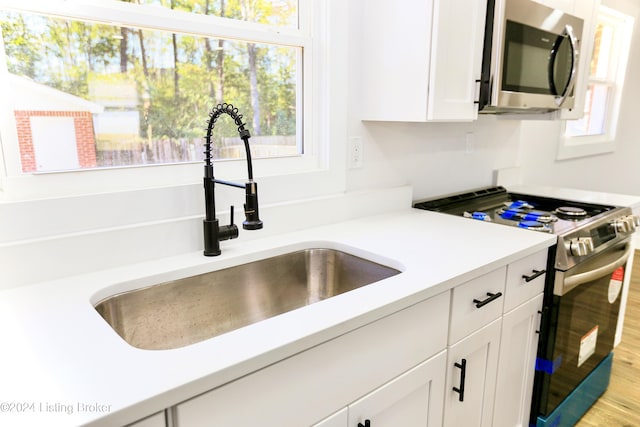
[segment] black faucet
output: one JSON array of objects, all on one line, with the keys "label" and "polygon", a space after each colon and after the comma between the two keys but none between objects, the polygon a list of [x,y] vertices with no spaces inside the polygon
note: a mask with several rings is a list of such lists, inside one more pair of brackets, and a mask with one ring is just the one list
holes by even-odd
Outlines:
[{"label": "black faucet", "polygon": [[[246,218],[243,222],[243,228],[247,230],[261,229],[264,223],[259,219],[257,189],[257,184],[253,180],[252,160],[248,141],[250,137],[250,132],[243,127],[247,124],[241,122],[244,115],[238,114],[238,109],[226,103],[216,105],[209,114],[205,144],[204,188],[205,192],[205,218],[203,222],[204,232],[204,256],[216,256],[221,254],[219,241],[233,239],[238,237],[238,229],[234,222],[234,207],[230,208],[230,225],[219,226],[216,216],[214,184],[217,183],[245,189],[245,200],[244,209]],[[216,120],[223,114],[228,114],[233,118],[237,126],[240,137],[244,143],[248,172],[248,180],[244,185],[232,182],[214,179],[213,167],[211,155],[211,143],[212,133]]]}]

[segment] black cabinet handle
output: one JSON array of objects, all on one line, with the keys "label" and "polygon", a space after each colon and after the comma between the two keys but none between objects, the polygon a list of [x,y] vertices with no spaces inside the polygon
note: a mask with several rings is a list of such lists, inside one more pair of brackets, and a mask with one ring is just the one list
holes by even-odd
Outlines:
[{"label": "black cabinet handle", "polygon": [[538,323],[538,327],[535,331],[536,334],[540,334],[542,327],[542,320],[543,310],[538,310],[537,312],[540,316],[540,320]]},{"label": "black cabinet handle", "polygon": [[359,422],[357,427],[370,427],[371,425],[371,424],[370,420],[366,419],[368,420],[365,420],[364,424],[360,423]]},{"label": "black cabinet handle", "polygon": [[480,308],[493,301],[501,297],[503,293],[499,292],[494,294],[492,293],[487,292],[487,294],[488,298],[484,300],[480,301],[481,300],[474,299],[473,302],[476,306],[476,308]]},{"label": "black cabinet handle", "polygon": [[459,395],[459,401],[462,402],[464,401],[465,386],[466,368],[466,359],[462,358],[464,359],[461,359],[461,363],[454,363],[454,367],[460,368],[461,372],[460,377],[460,383],[459,387],[453,387],[453,391],[457,392]]},{"label": "black cabinet handle", "polygon": [[525,282],[529,282],[546,273],[546,270],[532,270],[532,274],[528,276],[526,275],[522,275],[522,278],[525,279]]}]

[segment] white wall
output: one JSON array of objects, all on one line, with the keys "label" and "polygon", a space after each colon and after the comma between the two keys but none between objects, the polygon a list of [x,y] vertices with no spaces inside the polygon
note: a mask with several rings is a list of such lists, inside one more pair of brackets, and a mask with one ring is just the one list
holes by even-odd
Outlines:
[{"label": "white wall", "polygon": [[535,121],[523,123],[521,133],[521,150],[518,162],[522,167],[522,178],[524,183],[560,186],[589,190],[640,195],[640,81],[638,77],[640,73],[640,4],[635,0],[603,0],[602,4],[616,9],[636,17],[633,37],[621,104],[616,141],[616,150],[611,153],[560,161],[556,159],[557,145],[562,125],[560,121],[548,122]]},{"label": "white wall", "polygon": [[[360,30],[361,9],[366,0],[349,1],[350,10],[349,61],[346,67],[349,79],[349,112],[348,133],[350,137],[362,137],[364,145],[362,169],[348,169],[347,174],[347,190],[372,189],[404,184],[412,184],[414,200],[491,185],[495,169],[514,166],[518,160],[519,121],[499,120],[493,116],[482,116],[474,123],[415,123],[361,122],[359,112],[360,90],[376,91],[376,88],[360,88],[359,83],[362,72],[360,55],[362,40]],[[402,109],[402,104],[388,107]],[[466,143],[471,132],[471,144]]]},{"label": "white wall", "polygon": [[360,122],[355,114],[351,118],[350,129],[351,135],[363,136],[364,145],[364,160],[362,169],[349,170],[347,174],[347,185],[349,190],[392,186],[402,184],[413,185],[414,199],[418,199],[492,185],[494,170],[515,165],[518,155],[519,123],[515,121],[500,121],[492,116],[483,116],[475,123],[420,123]]}]

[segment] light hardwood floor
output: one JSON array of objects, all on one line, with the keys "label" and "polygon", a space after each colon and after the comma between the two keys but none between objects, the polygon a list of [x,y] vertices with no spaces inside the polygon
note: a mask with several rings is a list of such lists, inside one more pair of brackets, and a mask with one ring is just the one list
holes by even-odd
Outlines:
[{"label": "light hardwood floor", "polygon": [[611,379],[608,389],[576,425],[576,427],[640,427],[640,287],[640,249],[635,254],[635,264],[632,273],[624,327],[621,343],[615,348]]}]

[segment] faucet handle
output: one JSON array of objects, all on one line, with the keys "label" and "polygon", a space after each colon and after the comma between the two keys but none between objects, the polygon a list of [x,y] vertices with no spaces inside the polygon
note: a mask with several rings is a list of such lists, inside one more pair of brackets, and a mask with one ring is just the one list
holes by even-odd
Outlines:
[{"label": "faucet handle", "polygon": [[234,223],[234,207],[232,204],[230,207],[230,224],[228,225],[220,226],[219,228],[218,241],[233,239],[237,238],[239,235],[238,227]]}]

